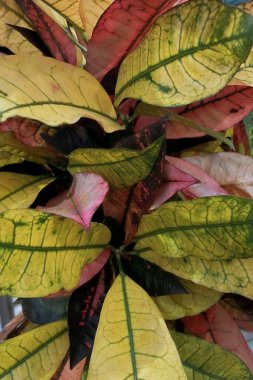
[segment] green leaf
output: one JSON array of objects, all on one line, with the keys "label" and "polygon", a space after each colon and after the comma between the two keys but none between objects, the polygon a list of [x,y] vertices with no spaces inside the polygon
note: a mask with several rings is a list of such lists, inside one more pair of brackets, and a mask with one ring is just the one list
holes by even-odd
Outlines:
[{"label": "green leaf", "polygon": [[117,278],[108,293],[104,302],[90,362],[88,376],[88,380],[101,380],[106,378],[110,373],[110,378],[115,380],[134,379],[162,379],[187,380],[184,372],[175,347],[164,321],[155,305],[146,292],[129,278],[122,273]]},{"label": "green leaf", "polygon": [[186,373],[188,380],[202,379],[209,380],[252,380],[252,374],[245,364],[236,356],[230,352],[215,344],[212,344],[204,340],[188,335],[179,333],[175,331],[171,330],[170,333],[176,345]]},{"label": "green leaf", "polygon": [[69,290],[74,288],[79,281],[81,272],[84,265],[94,260],[110,241],[110,232],[104,225],[96,223],[92,223],[89,232],[84,231],[82,227],[77,223],[71,220],[56,216],[43,213],[36,210],[10,210],[0,214],[0,295],[8,294],[18,297],[32,297],[45,296],[63,289]]},{"label": "green leaf", "polygon": [[136,242],[135,251],[140,254],[144,258],[153,262],[161,266],[172,258],[193,257],[209,260],[224,260],[236,258],[248,258],[253,256],[252,246],[253,242],[253,200],[244,199],[231,196],[220,196],[218,197],[210,197],[181,202],[169,202],[150,214],[143,217],[136,235]]},{"label": "green leaf", "polygon": [[247,138],[249,147],[249,154],[252,158],[253,156],[253,112],[250,112],[246,118],[245,117],[243,121],[243,125],[244,125]]},{"label": "green leaf", "polygon": [[227,6],[216,0],[193,0],[172,9],[158,18],[137,48],[125,58],[121,66],[117,83],[115,103],[117,107],[124,98],[130,98],[139,99],[151,104],[163,106],[174,106],[192,103],[217,93],[221,89],[230,81],[249,54],[253,40],[253,17],[237,8]]},{"label": "green leaf", "polygon": [[24,160],[20,157],[15,155],[16,154],[11,154],[10,152],[6,152],[1,150],[1,146],[0,149],[0,167],[2,167],[10,164],[19,163],[20,163]]},{"label": "green leaf", "polygon": [[159,154],[164,138],[163,136],[143,150],[134,150],[125,148],[103,149],[77,149],[68,156],[69,160],[69,171],[73,174],[80,172],[92,172],[101,175],[111,186],[116,188],[129,187],[140,181],[147,176],[150,172]]},{"label": "green leaf", "polygon": [[38,57],[16,56],[5,56],[0,58],[0,121],[4,121],[9,118],[15,116],[21,116],[27,118],[34,119],[51,126],[58,126],[64,124],[73,124],[82,117],[88,117],[94,119],[101,124],[106,132],[112,132],[123,128],[117,122],[114,108],[109,97],[101,85],[89,73],[82,69],[54,59],[46,57]]},{"label": "green leaf", "polygon": [[9,209],[28,208],[33,202],[36,198],[40,191],[47,185],[55,179],[48,175],[34,176],[23,174],[12,173],[6,172],[0,172],[0,213]]},{"label": "green leaf", "polygon": [[0,355],[1,359],[0,372],[0,378],[5,380],[14,379],[18,380],[25,379],[50,379],[55,372],[67,353],[68,347],[67,321],[59,321],[54,323],[48,324],[31,330],[14,338],[9,339],[0,345]]}]

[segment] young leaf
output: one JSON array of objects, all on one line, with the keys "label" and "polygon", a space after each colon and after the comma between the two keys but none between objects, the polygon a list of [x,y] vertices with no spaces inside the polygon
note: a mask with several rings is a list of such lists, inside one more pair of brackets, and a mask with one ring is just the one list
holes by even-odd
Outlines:
[{"label": "young leaf", "polygon": [[7,210],[13,209],[17,209],[28,208],[33,202],[36,198],[39,193],[43,188],[54,180],[54,178],[48,175],[34,176],[16,173],[0,172],[0,213]]},{"label": "young leaf", "polygon": [[241,379],[246,380],[252,380],[252,375],[249,370],[238,357],[230,353],[219,346],[214,344],[211,344],[201,339],[188,335],[179,333],[175,331],[171,330],[170,333],[176,345],[185,370],[188,380],[193,380],[199,377],[207,380],[211,379],[235,380]]},{"label": "young leaf", "polygon": [[80,172],[92,172],[102,176],[107,181],[111,187],[119,188],[132,186],[133,185],[147,176],[150,172],[156,160],[162,145],[164,139],[163,136],[143,150],[133,150],[125,148],[103,149],[77,149],[68,156],[69,160],[69,171],[73,174]]},{"label": "young leaf", "polygon": [[[87,70],[93,74],[100,81],[109,71],[115,67],[139,44],[141,40],[158,16],[178,4],[185,2],[185,0],[153,0],[151,5],[143,0],[126,0],[123,2],[117,0],[113,2],[111,1],[107,2],[112,4],[105,11],[99,20],[93,32],[92,37],[88,44],[87,59]],[[88,12],[86,1],[81,1],[82,7]],[[94,12],[94,4],[92,4],[92,12]],[[92,16],[87,16],[90,20]]]},{"label": "young leaf", "polygon": [[73,289],[78,283],[83,266],[97,257],[99,253],[103,250],[110,240],[110,232],[104,225],[96,223],[92,223],[89,233],[83,230],[79,224],[67,219],[60,217],[43,213],[36,210],[11,210],[0,214],[0,268],[1,272],[0,285],[0,290],[2,295],[7,294],[22,297],[46,296],[63,288],[67,290]]},{"label": "young leaf", "polygon": [[253,232],[252,226],[253,220],[253,201],[229,196],[225,197],[213,197],[201,198],[189,201],[179,202],[170,202],[162,206],[157,210],[148,215],[143,216],[137,233],[135,239],[137,243],[134,249],[136,253],[141,255],[144,259],[149,260],[167,270],[163,265],[167,263],[172,257],[179,258],[195,257],[208,260],[225,260],[235,258],[248,258],[253,256],[252,248]]},{"label": "young leaf", "polygon": [[[66,217],[74,220],[82,225],[86,229],[88,229],[90,225],[92,217],[96,210],[102,203],[108,191],[109,187],[106,181],[102,177],[92,173],[80,173],[74,175],[72,184],[70,189],[60,194],[49,201],[45,207],[38,207],[38,209],[48,213],[50,213]],[[1,209],[1,202],[0,204],[0,211]]]},{"label": "young leaf", "polygon": [[74,291],[70,299],[68,313],[69,334],[70,344],[70,365],[72,369],[85,357],[89,362],[93,346],[101,310],[106,294],[111,286],[112,278],[112,270],[110,264],[108,264],[102,269],[103,270],[91,279],[91,280]]},{"label": "young leaf", "polygon": [[16,379],[26,378],[35,379],[41,379],[39,378],[50,379],[52,375],[53,375],[65,356],[68,349],[68,343],[67,326],[65,321],[59,321],[36,328],[21,335],[1,343],[0,348],[1,365],[0,370],[0,378],[9,379],[9,378]]},{"label": "young leaf", "polygon": [[[0,67],[1,71],[0,78],[1,101],[0,112],[0,120],[4,121],[8,118],[14,116],[21,116],[31,118],[52,126],[57,126],[63,124],[70,124],[75,122],[81,117],[88,117],[96,120],[102,125],[106,132],[112,132],[121,128],[117,123],[116,118],[116,114],[109,97],[104,90],[94,78],[87,72],[81,69],[53,59],[45,57],[7,56],[0,58]],[[32,71],[32,79],[29,78]],[[9,78],[8,82],[5,78]]]},{"label": "young leaf", "polygon": [[77,61],[76,48],[75,44],[72,42],[66,32],[49,16],[38,6],[34,2],[30,0],[16,0],[16,1],[27,17],[31,22],[34,28],[37,32],[43,41],[49,49],[53,57],[60,61],[64,61],[73,65],[76,65]]},{"label": "young leaf", "polygon": [[103,305],[90,363],[88,375],[88,380],[98,380],[103,379],[110,373],[111,378],[122,380],[127,378],[140,379],[186,379],[186,377],[173,342],[166,327],[165,323],[153,302],[148,296],[143,289],[136,284],[128,277],[122,274],[117,277],[108,293]]},{"label": "young leaf", "polygon": [[14,53],[17,54],[41,55],[40,51],[37,49],[29,42],[18,32],[9,25],[14,25],[23,27],[31,29],[31,25],[18,6],[15,0],[0,0],[1,15],[0,16],[0,36],[1,46],[7,47],[9,49]]},{"label": "young leaf", "polygon": [[162,315],[165,320],[172,320],[181,318],[185,316],[195,315],[207,309],[217,303],[222,296],[222,294],[214,290],[193,283],[189,281],[180,279],[180,283],[190,292],[187,294],[171,294],[171,295],[155,297],[154,300]]},{"label": "young leaf", "polygon": [[237,8],[229,7],[216,0],[194,0],[174,8],[158,18],[137,48],[125,58],[121,66],[117,83],[115,104],[118,106],[123,99],[128,97],[142,100],[151,104],[163,106],[174,106],[187,104],[203,99],[216,93],[225,86],[234,75],[242,62],[246,60],[252,46],[253,17]]},{"label": "young leaf", "polygon": [[253,159],[249,157],[241,155],[237,153],[229,152],[219,152],[221,153],[216,153],[204,155],[204,154],[191,157],[186,157],[185,160],[199,167],[208,174],[216,181],[230,194],[242,197],[253,198]]}]

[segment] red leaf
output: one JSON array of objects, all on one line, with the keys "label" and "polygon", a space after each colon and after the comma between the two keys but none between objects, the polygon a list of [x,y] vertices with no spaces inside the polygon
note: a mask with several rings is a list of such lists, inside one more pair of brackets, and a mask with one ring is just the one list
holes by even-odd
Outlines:
[{"label": "red leaf", "polygon": [[245,129],[245,126],[243,122],[239,122],[234,128],[233,133],[233,141],[236,151],[243,154],[244,155],[250,156],[251,154],[250,144],[249,143],[249,139]]},{"label": "red leaf", "polygon": [[45,44],[49,49],[54,57],[60,61],[63,61],[75,65],[77,64],[76,48],[75,44],[71,41],[66,32],[49,16],[31,0],[16,0],[16,1],[25,14],[32,23],[34,28],[40,36]]},{"label": "red leaf", "polygon": [[137,46],[158,16],[172,8],[174,6],[185,2],[188,0],[154,0],[150,3],[145,0],[116,0],[104,13],[101,17],[95,28],[91,39],[88,44],[87,63],[86,69],[91,73],[99,80],[100,80],[126,56],[130,52]]},{"label": "red leaf", "polygon": [[86,364],[86,358],[85,358],[74,367],[76,368],[70,369],[70,359],[69,361],[66,357],[61,366],[50,380],[81,380],[85,364]]},{"label": "red leaf", "polygon": [[78,173],[73,176],[73,182],[70,189],[60,194],[48,202],[46,207],[37,207],[44,212],[60,215],[74,220],[82,225],[85,229],[89,228],[92,217],[97,208],[101,205],[109,188],[107,182],[100,176],[93,173]]},{"label": "red leaf", "polygon": [[250,349],[238,326],[228,312],[218,303],[215,307],[215,314],[213,319],[208,318],[207,314],[203,313],[197,316],[183,318],[183,321],[188,331],[205,339],[216,343],[232,352],[236,355],[248,366],[251,371],[253,371],[253,353]]}]

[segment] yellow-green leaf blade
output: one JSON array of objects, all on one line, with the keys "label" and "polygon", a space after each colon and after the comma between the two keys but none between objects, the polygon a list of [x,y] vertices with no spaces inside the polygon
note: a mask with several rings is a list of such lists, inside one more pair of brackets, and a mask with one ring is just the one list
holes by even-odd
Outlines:
[{"label": "yellow-green leaf blade", "polygon": [[110,373],[110,377],[115,380],[134,379],[140,379],[144,380],[157,379],[165,380],[170,379],[186,379],[186,377],[173,342],[169,334],[165,324],[159,312],[152,301],[142,288],[137,285],[129,278],[123,274],[118,276],[107,295],[103,305],[90,363],[88,376],[88,380],[101,380],[106,378]]},{"label": "yellow-green leaf blade", "polygon": [[252,16],[242,11],[238,8],[229,7],[216,0],[193,0],[175,8],[158,18],[139,46],[125,58],[121,66],[117,83],[115,104],[118,105],[126,97],[142,100],[151,104],[163,106],[174,106],[188,104],[212,95],[224,87],[235,74],[242,62],[246,60],[252,46],[253,20]]},{"label": "yellow-green leaf blade", "polygon": [[43,213],[36,210],[10,210],[0,214],[0,295],[8,294],[18,297],[28,297],[45,296],[63,289],[69,290],[75,287],[80,279],[80,275],[84,265],[92,261],[97,257],[110,241],[110,232],[104,225],[97,223],[92,223],[89,231],[87,232],[77,223],[71,220],[56,216]]},{"label": "yellow-green leaf blade", "polygon": [[0,379],[9,380],[9,379],[18,380],[24,379],[35,380],[50,380],[53,375],[64,358],[67,352],[69,344],[68,340],[67,325],[67,321],[60,321],[41,326],[16,337],[8,340],[0,344],[0,356],[1,360],[0,365]]},{"label": "yellow-green leaf blade", "polygon": [[82,117],[89,117],[99,122],[103,127],[106,132],[112,132],[121,128],[117,123],[116,118],[116,114],[109,97],[99,83],[86,71],[68,64],[50,58],[44,57],[8,56],[0,58],[0,121],[4,121],[8,118],[15,116],[20,116],[38,120],[48,125],[55,126],[74,123]]},{"label": "yellow-green leaf blade", "polygon": [[253,256],[252,246],[253,244],[253,201],[231,196],[221,196],[217,197],[209,197],[181,202],[170,202],[165,204],[154,212],[142,218],[136,237],[137,243],[134,250],[144,258],[153,262],[158,260],[165,261],[172,257],[196,257],[208,260],[224,260],[236,258],[248,258]]},{"label": "yellow-green leaf blade", "polygon": [[6,165],[17,163],[21,163],[23,160],[22,158],[16,155],[6,151],[2,151],[0,145],[0,167],[2,167]]},{"label": "yellow-green leaf blade", "polygon": [[246,84],[246,85],[253,86],[253,49],[252,49],[245,63],[242,64],[239,69],[235,76],[235,78]]},{"label": "yellow-green leaf blade", "polygon": [[146,177],[150,172],[159,154],[163,140],[163,136],[145,149],[141,150],[135,150],[123,148],[107,149],[77,149],[69,155],[69,171],[73,174],[80,172],[92,172],[101,175],[111,186],[116,188],[129,187]]},{"label": "yellow-green leaf blade", "polygon": [[200,379],[211,380],[252,380],[252,375],[250,371],[246,366],[239,358],[223,348],[219,345],[213,344],[199,338],[185,334],[181,334],[175,331],[171,330],[170,333],[176,345],[186,373],[188,380]]},{"label": "yellow-green leaf blade", "polygon": [[192,282],[180,279],[180,281],[183,285],[189,292],[188,294],[178,294],[155,297],[154,300],[156,304],[164,319],[168,320],[172,320],[184,317],[198,314],[207,309],[218,302],[222,295],[223,294],[214,290],[192,283]]},{"label": "yellow-green leaf blade", "polygon": [[31,205],[41,190],[47,185],[55,179],[48,175],[36,176],[7,172],[0,172],[0,213],[10,209],[27,208]]},{"label": "yellow-green leaf blade", "polygon": [[97,23],[100,17],[107,8],[112,4],[113,0],[98,0],[100,1],[94,0],[80,0],[79,10],[81,19],[82,19],[83,25],[89,39],[90,38],[91,38],[93,30]]}]

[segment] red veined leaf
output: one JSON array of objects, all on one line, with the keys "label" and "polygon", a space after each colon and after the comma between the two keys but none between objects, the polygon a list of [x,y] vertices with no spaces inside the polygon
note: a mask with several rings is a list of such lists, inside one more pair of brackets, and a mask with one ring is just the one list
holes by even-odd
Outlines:
[{"label": "red veined leaf", "polygon": [[[236,124],[233,130],[233,140],[234,146],[236,151],[244,155],[251,156],[251,150],[248,135],[247,135],[245,126],[243,122],[239,122],[241,123]],[[252,153],[253,155],[253,150]]]},{"label": "red veined leaf", "polygon": [[[138,228],[139,222],[142,214],[148,211],[153,202],[154,197],[161,183],[165,153],[165,140],[161,147],[160,153],[149,175],[130,189],[121,189],[111,190],[108,195],[103,204],[104,211],[105,215],[116,219],[125,230],[125,238],[124,243],[126,244],[130,243]],[[164,135],[165,124],[167,119],[161,119],[160,121],[136,133],[129,137],[122,139],[118,146],[134,149],[143,149],[145,148],[160,136]]]},{"label": "red veined leaf", "polygon": [[73,368],[84,358],[88,360],[90,358],[100,314],[106,294],[110,287],[112,282],[113,276],[111,265],[109,262],[101,271],[88,282],[73,292],[69,302],[68,325],[69,323],[70,353],[70,367]]},{"label": "red veined leaf", "polygon": [[253,332],[253,321],[249,322],[250,321],[243,321],[235,319],[234,320],[239,328],[246,331],[251,332]]},{"label": "red veined leaf", "polygon": [[121,62],[123,58],[137,46],[158,16],[172,8],[174,6],[185,2],[188,0],[154,0],[150,3],[144,0],[115,0],[112,4],[102,15],[93,31],[92,37],[88,44],[87,61],[87,70],[95,76],[100,81],[107,73]]},{"label": "red veined leaf", "polygon": [[227,311],[218,303],[215,307],[215,312],[214,316],[211,320],[206,313],[202,313],[201,315],[183,318],[184,323],[190,333],[197,335],[209,341],[214,342],[229,350],[239,357],[249,368],[253,373],[253,353],[248,346],[248,345],[239,328],[236,323]]},{"label": "red veined leaf", "polygon": [[78,173],[73,176],[73,181],[70,189],[60,194],[48,202],[46,207],[38,207],[38,209],[48,213],[50,213],[66,217],[74,220],[82,225],[86,229],[88,229],[93,215],[97,209],[102,203],[109,188],[108,183],[99,175],[92,173]]},{"label": "red veined leaf", "polygon": [[70,362],[69,355],[68,353],[62,364],[58,369],[54,375],[50,380],[81,380],[84,369],[86,362],[86,358],[85,358],[76,365],[74,369],[70,369]]},{"label": "red veined leaf", "polygon": [[221,195],[227,195],[228,193],[210,176],[203,170],[197,166],[190,163],[183,159],[170,156],[166,156],[163,175],[163,181],[156,196],[151,209],[156,209],[175,194],[177,191],[181,191],[187,199],[190,199],[198,197]]},{"label": "red veined leaf", "polygon": [[31,0],[16,0],[17,3],[23,11],[27,17],[32,23],[34,28],[40,36],[45,44],[49,49],[54,57],[59,60],[69,63],[76,66],[77,61],[76,46],[70,39],[65,31],[48,15],[36,4]]}]

